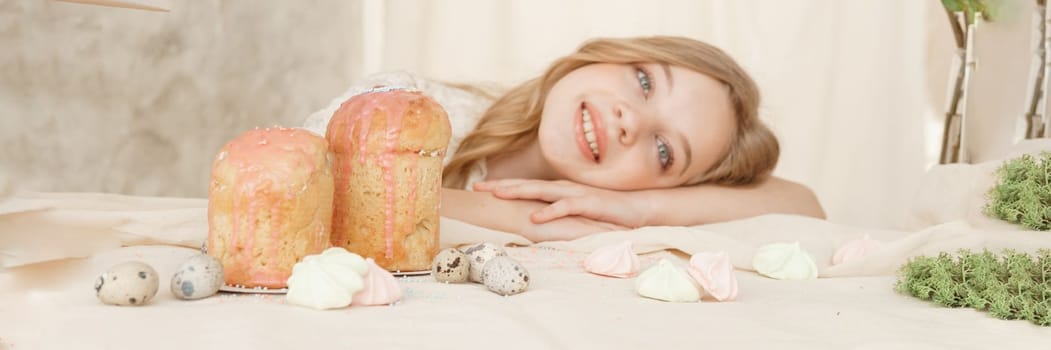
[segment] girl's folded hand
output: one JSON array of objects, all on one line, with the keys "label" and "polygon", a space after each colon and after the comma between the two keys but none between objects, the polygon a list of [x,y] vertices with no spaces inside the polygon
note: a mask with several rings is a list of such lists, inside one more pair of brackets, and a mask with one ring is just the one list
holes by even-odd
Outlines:
[{"label": "girl's folded hand", "polygon": [[569,216],[579,216],[624,227],[633,228],[645,225],[647,218],[645,208],[646,202],[630,192],[602,189],[564,180],[553,181],[522,179],[505,179],[475,183],[474,190],[490,192],[496,197],[503,199],[516,199],[539,200],[550,204],[530,215],[531,221],[538,224]]}]

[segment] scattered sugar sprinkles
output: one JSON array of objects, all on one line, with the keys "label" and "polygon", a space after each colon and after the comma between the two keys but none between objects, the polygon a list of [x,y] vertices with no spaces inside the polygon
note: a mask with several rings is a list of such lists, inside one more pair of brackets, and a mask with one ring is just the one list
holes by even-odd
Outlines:
[{"label": "scattered sugar sprinkles", "polygon": [[273,304],[279,304],[283,305],[287,303],[283,296],[276,296],[272,294],[249,294],[227,293],[220,293],[218,299],[220,303],[247,304],[258,304],[262,303]]}]

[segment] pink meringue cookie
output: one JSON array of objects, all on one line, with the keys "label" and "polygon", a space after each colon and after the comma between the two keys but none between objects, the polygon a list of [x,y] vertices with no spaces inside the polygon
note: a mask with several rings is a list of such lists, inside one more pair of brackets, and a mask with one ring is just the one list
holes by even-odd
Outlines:
[{"label": "pink meringue cookie", "polygon": [[842,245],[835,253],[833,257],[833,265],[837,265],[851,260],[863,257],[882,246],[882,242],[871,239],[869,235],[866,235],[862,238],[849,241]]},{"label": "pink meringue cookie", "polygon": [[364,276],[364,288],[353,296],[353,300],[352,305],[370,306],[375,305],[386,305],[391,304],[399,300],[402,296],[402,291],[398,282],[394,276],[389,272],[376,264],[371,257],[366,260],[368,266],[368,270]]},{"label": "pink meringue cookie", "polygon": [[719,301],[730,301],[736,299],[738,292],[738,282],[734,273],[734,268],[730,261],[728,254],[724,252],[701,252],[693,254],[691,258],[687,269],[689,274],[694,278],[707,294]]},{"label": "pink meringue cookie", "polygon": [[588,256],[584,262],[584,267],[586,271],[596,274],[605,276],[621,278],[633,277],[638,273],[640,264],[638,256],[633,250],[633,243],[629,239],[619,244],[605,247],[597,249]]}]

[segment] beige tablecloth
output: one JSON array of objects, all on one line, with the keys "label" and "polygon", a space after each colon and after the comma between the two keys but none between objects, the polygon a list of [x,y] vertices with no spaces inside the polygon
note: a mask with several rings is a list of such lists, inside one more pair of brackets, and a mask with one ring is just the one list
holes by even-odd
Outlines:
[{"label": "beige tablecloth", "polygon": [[[181,301],[169,294],[167,281],[178,264],[195,252],[207,234],[205,200],[134,197],[98,194],[21,194],[0,203],[0,255],[6,268],[0,275],[0,349],[186,349],[190,348],[313,349],[379,348],[426,349],[495,348],[503,349],[664,348],[839,348],[858,349],[909,348],[938,349],[1037,348],[1051,346],[1051,327],[1038,327],[1023,321],[1001,321],[975,310],[943,308],[893,292],[895,270],[911,256],[967,248],[1011,248],[1028,251],[1051,246],[1051,233],[1020,231],[1012,227],[982,228],[965,218],[911,232],[850,227],[802,217],[775,215],[693,228],[655,227],[593,235],[576,241],[533,244],[518,236],[442,219],[443,246],[485,241],[512,245],[508,252],[530,270],[532,278],[528,292],[510,297],[497,296],[478,284],[436,284],[429,276],[400,279],[406,297],[396,305],[319,311],[286,304],[282,296],[223,294],[197,301]],[[631,279],[615,279],[585,273],[579,265],[589,250],[628,239],[633,240],[646,268],[663,256],[682,266],[688,254],[711,249],[729,252],[740,283],[740,297],[734,302],[668,303],[637,297]],[[110,266],[128,260],[146,261],[162,276],[158,296],[145,307],[117,307],[100,304],[92,288],[95,277]],[[819,265],[821,279],[806,281],[778,281],[751,272],[752,252],[763,243],[798,241]],[[866,258],[831,267],[831,256],[841,243],[867,234],[884,242],[884,248]]]}]

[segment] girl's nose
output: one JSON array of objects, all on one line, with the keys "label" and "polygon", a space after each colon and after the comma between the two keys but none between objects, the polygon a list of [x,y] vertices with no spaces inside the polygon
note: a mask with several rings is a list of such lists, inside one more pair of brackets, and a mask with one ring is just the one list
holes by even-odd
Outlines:
[{"label": "girl's nose", "polygon": [[637,139],[644,126],[642,120],[644,119],[639,110],[631,107],[625,104],[618,104],[614,109],[614,116],[617,123],[616,129],[619,134],[617,135],[620,142],[625,145],[632,145]]}]

